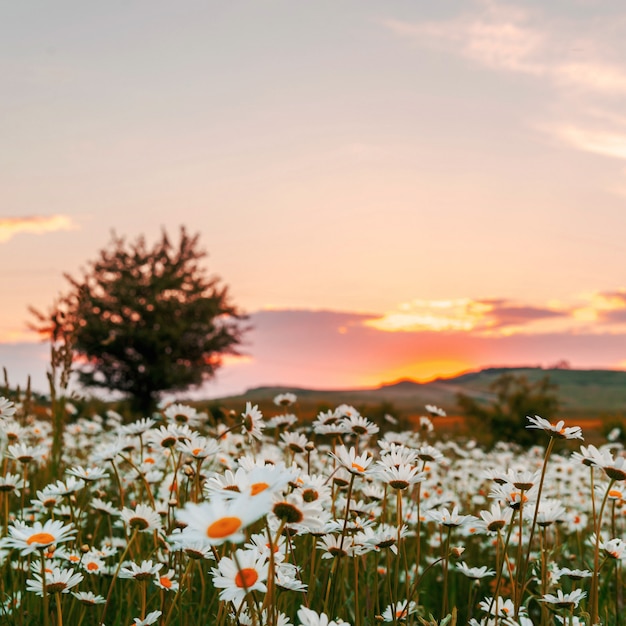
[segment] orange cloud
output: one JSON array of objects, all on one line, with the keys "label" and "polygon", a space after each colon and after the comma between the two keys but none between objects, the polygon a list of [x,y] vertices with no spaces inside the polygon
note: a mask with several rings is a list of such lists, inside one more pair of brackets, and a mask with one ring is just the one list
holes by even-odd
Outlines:
[{"label": "orange cloud", "polygon": [[453,300],[417,300],[401,305],[399,311],[388,313],[380,317],[364,321],[365,325],[382,331],[393,332],[454,331],[508,335],[521,332],[531,325],[535,332],[540,324],[559,318],[567,318],[570,312],[552,307],[539,307],[519,304],[502,299],[492,299],[476,300],[465,298]]},{"label": "orange cloud", "polygon": [[34,216],[18,217],[0,218],[0,243],[6,242],[19,233],[26,233],[41,234],[63,230],[73,230],[79,228],[70,217],[63,215],[54,215],[50,216]]}]

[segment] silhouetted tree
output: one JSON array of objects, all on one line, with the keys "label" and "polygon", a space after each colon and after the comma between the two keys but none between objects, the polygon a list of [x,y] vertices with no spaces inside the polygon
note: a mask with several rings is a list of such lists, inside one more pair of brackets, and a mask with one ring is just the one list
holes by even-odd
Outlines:
[{"label": "silhouetted tree", "polygon": [[463,393],[457,394],[457,402],[466,417],[475,418],[494,440],[512,441],[522,445],[530,445],[536,441],[536,437],[526,428],[528,415],[539,415],[547,419],[552,419],[559,408],[559,402],[556,393],[557,386],[546,376],[534,382],[529,381],[525,376],[504,373],[492,382],[489,388],[495,398],[489,403],[482,403]]},{"label": "silhouetted tree", "polygon": [[33,311],[40,321],[37,329],[55,341],[62,333],[71,333],[73,349],[79,358],[79,379],[82,385],[119,391],[131,397],[135,408],[147,412],[153,408],[161,390],[181,390],[198,385],[215,374],[224,353],[235,353],[244,331],[240,321],[245,318],[229,300],[228,289],[215,277],[208,277],[200,262],[207,255],[198,245],[199,235],[191,236],[181,227],[179,243],[173,246],[164,230],[160,240],[150,249],[142,236],[130,243],[114,234],[110,245],[99,252],[99,258],[90,263],[79,280],[65,275],[71,286],[70,292],[59,299],[49,314]]}]

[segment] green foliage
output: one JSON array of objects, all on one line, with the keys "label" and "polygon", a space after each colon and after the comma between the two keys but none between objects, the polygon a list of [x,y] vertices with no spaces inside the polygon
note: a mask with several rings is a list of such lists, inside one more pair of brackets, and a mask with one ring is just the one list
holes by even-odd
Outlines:
[{"label": "green foliage", "polygon": [[41,324],[37,329],[55,340],[70,332],[74,351],[84,360],[78,372],[82,385],[119,391],[130,397],[136,408],[145,411],[152,409],[160,391],[181,390],[200,384],[214,375],[224,353],[235,353],[243,332],[241,312],[230,303],[227,287],[220,285],[219,279],[208,277],[199,262],[207,255],[198,245],[198,235],[191,236],[181,227],[179,243],[173,246],[165,232],[153,247],[148,247],[143,236],[130,243],[114,234],[111,242],[88,267],[78,280],[66,275],[71,285],[71,291],[61,298],[47,316],[34,311]]},{"label": "green foliage", "polygon": [[457,402],[464,414],[479,421],[481,427],[487,430],[492,441],[511,441],[523,445],[531,445],[536,442],[536,437],[526,428],[528,415],[539,415],[549,420],[558,410],[559,404],[555,386],[547,376],[535,381],[529,381],[526,376],[504,373],[492,382],[489,388],[494,398],[489,404],[479,402],[475,399],[463,393],[457,394]]}]

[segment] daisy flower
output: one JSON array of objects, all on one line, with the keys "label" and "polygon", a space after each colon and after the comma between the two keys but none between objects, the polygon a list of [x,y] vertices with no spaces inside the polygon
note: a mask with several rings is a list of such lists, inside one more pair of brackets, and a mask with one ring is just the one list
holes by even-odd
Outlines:
[{"label": "daisy flower", "polygon": [[605,542],[603,541],[600,542],[600,548],[605,552],[606,556],[615,559],[622,559],[626,558],[626,542],[619,538],[615,538]]},{"label": "daisy flower", "polygon": [[433,417],[446,417],[446,411],[440,408],[435,405],[427,404],[426,406],[425,404],[426,411]]},{"label": "daisy flower", "polygon": [[393,603],[387,606],[381,617],[384,622],[394,622],[405,620],[410,615],[416,612],[418,608],[417,602],[404,600],[396,603]]},{"label": "daisy flower", "polygon": [[126,507],[124,507],[120,513],[120,516],[129,529],[136,529],[140,532],[150,532],[161,529],[161,522],[160,515],[153,509],[149,506],[144,504],[138,504],[134,510]]},{"label": "daisy flower", "polygon": [[156,576],[163,566],[162,564],[158,563],[154,564],[151,560],[144,560],[139,566],[135,562],[131,562],[126,566],[120,568],[119,575],[120,578],[129,579],[133,579],[138,581],[147,580]]},{"label": "daisy flower", "polygon": [[313,610],[303,606],[298,611],[298,616],[301,626],[351,626],[347,623],[340,619],[334,620],[330,620],[328,616],[324,613],[319,614]]},{"label": "daisy flower", "polygon": [[564,427],[565,422],[561,420],[554,424],[543,418],[537,415],[533,416],[526,416],[530,423],[526,428],[533,429],[541,429],[552,437],[563,439],[583,439],[582,430],[580,427]]},{"label": "daisy flower", "polygon": [[237,549],[232,557],[222,557],[217,568],[212,568],[213,583],[216,588],[222,589],[219,596],[221,600],[234,602],[235,606],[239,607],[248,593],[254,591],[267,592],[266,584],[268,573],[268,563],[266,557],[255,550],[247,550]]},{"label": "daisy flower", "polygon": [[93,482],[108,477],[108,473],[103,467],[90,467],[74,466],[66,471],[66,473],[72,476],[84,480],[82,481]]},{"label": "daisy flower", "polygon": [[500,475],[504,481],[514,486],[516,489],[528,491],[539,481],[541,472],[538,470],[533,472],[526,470],[519,470],[517,471],[509,468],[506,473]]},{"label": "daisy flower", "polygon": [[6,539],[6,545],[19,549],[23,555],[29,554],[38,549],[43,549],[47,547],[71,540],[76,531],[71,525],[64,525],[60,520],[48,520],[43,524],[37,520],[32,527],[27,526],[24,522],[18,521],[8,527],[9,535]]},{"label": "daisy flower", "polygon": [[[55,567],[45,572],[45,583],[48,594],[69,593],[72,587],[74,587],[84,579],[82,573],[76,573],[71,569],[64,569]],[[30,579],[26,581],[27,591],[32,591],[43,598],[43,579],[41,575],[34,573],[34,579]]]},{"label": "daisy flower", "polygon": [[267,514],[269,510],[269,498],[259,495],[254,498],[255,506],[251,506],[251,500],[248,496],[227,500],[215,497],[211,501],[198,504],[192,503],[187,503],[184,509],[176,513],[177,520],[187,525],[182,533],[191,540],[195,540],[214,545],[218,545],[228,541],[235,543],[241,543],[245,539],[243,530],[248,526]]},{"label": "daisy flower", "polygon": [[220,450],[219,443],[213,439],[208,439],[205,437],[194,433],[188,441],[179,442],[178,449],[197,460],[201,460],[217,454]]},{"label": "daisy flower", "polygon": [[621,456],[615,458],[609,453],[605,461],[599,465],[604,471],[607,476],[612,479],[618,481],[626,480],[626,457]]},{"label": "daisy flower", "polygon": [[18,496],[20,495],[20,490],[25,486],[25,482],[19,475],[15,474],[8,473],[5,475],[0,477],[0,493],[13,493]]},{"label": "daisy flower", "polygon": [[131,626],[150,626],[156,623],[162,614],[161,610],[157,610],[151,612],[144,617],[146,618],[134,618],[134,624],[131,624]]},{"label": "daisy flower", "polygon": [[302,494],[296,491],[278,499],[272,505],[271,519],[277,518],[289,528],[304,532],[315,532],[321,530],[324,524],[325,516],[324,512],[318,500],[305,501]]},{"label": "daisy flower", "polygon": [[592,577],[592,572],[588,570],[575,569],[565,568],[557,568],[555,571],[555,578],[559,579],[562,575],[572,580],[577,581]]},{"label": "daisy flower", "polygon": [[197,426],[201,423],[203,418],[205,415],[201,414],[194,408],[187,405],[179,404],[175,403],[170,405],[163,413],[167,420],[178,424],[187,424],[190,426]]},{"label": "daisy flower", "polygon": [[38,461],[42,460],[46,452],[45,448],[40,445],[36,446],[32,446],[20,443],[9,445],[7,449],[9,458],[16,460],[23,464],[29,463],[32,461]]},{"label": "daisy flower", "polygon": [[48,494],[62,496],[69,496],[81,490],[86,485],[85,481],[74,476],[70,476],[65,482],[59,480],[55,483],[50,483],[44,488],[44,492]]},{"label": "daisy flower", "polygon": [[352,537],[344,537],[340,535],[332,535],[328,534],[321,538],[317,545],[317,549],[324,550],[323,559],[329,559],[346,556],[354,556],[358,553]]},{"label": "daisy flower", "polygon": [[156,421],[152,418],[143,418],[131,423],[120,427],[120,432],[124,434],[132,436],[136,436],[141,435],[149,430],[156,425]]},{"label": "daisy flower", "polygon": [[486,566],[476,567],[469,567],[466,563],[462,562],[458,562],[457,567],[462,574],[469,578],[477,580],[495,575],[495,571],[490,569]]},{"label": "daisy flower", "polygon": [[23,427],[12,419],[5,421],[0,421],[0,431],[6,438],[9,442],[14,443],[27,434],[27,429]]},{"label": "daisy flower", "polygon": [[492,615],[498,615],[502,617],[513,617],[515,613],[515,606],[512,600],[503,598],[499,596],[496,598],[487,598],[480,602],[479,607],[484,611]]},{"label": "daisy flower", "polygon": [[164,575],[163,573],[155,575],[154,582],[155,585],[167,591],[177,591],[179,587],[179,583],[174,578],[175,573],[174,569],[170,569]]},{"label": "daisy flower", "polygon": [[430,445],[424,445],[417,449],[417,455],[420,460],[428,462],[433,462],[437,463],[444,459],[444,455],[436,448]]},{"label": "daisy flower", "polygon": [[249,436],[260,440],[262,437],[262,431],[265,426],[263,420],[263,416],[257,405],[252,406],[252,402],[247,402],[245,410],[242,414],[242,433]]},{"label": "daisy flower", "polygon": [[398,534],[402,538],[408,536],[408,527],[403,524],[399,532],[396,526],[385,524],[381,524],[375,529],[368,527],[363,529],[359,534],[355,536],[355,541],[367,547],[370,547],[377,551],[388,548],[395,554],[399,552],[396,544],[398,539]]},{"label": "daisy flower", "polygon": [[599,450],[595,445],[584,446],[580,445],[580,452],[573,452],[571,458],[587,466],[596,466],[601,467],[606,463],[612,463],[612,456],[609,450]]},{"label": "daisy flower", "polygon": [[15,405],[12,401],[9,400],[5,397],[0,397],[0,418],[7,418],[11,417],[15,414],[16,410]]},{"label": "daisy flower", "polygon": [[420,472],[418,468],[407,464],[403,464],[398,466],[389,466],[382,462],[378,461],[379,470],[377,475],[381,480],[389,485],[392,489],[403,490],[414,484],[421,482],[426,478],[425,472]]},{"label": "daisy flower", "polygon": [[417,452],[414,450],[403,445],[399,445],[395,443],[390,443],[384,440],[379,440],[378,444],[381,450],[381,458],[379,462],[389,466],[398,466],[404,464],[413,465],[417,459]]},{"label": "daisy flower", "polygon": [[273,400],[274,404],[278,406],[291,406],[297,402],[297,397],[295,394],[287,392],[288,393],[282,393],[275,396]]},{"label": "daisy flower", "polygon": [[182,551],[190,558],[196,560],[208,560],[215,559],[210,545],[203,540],[199,541],[179,530],[170,535],[167,539],[171,546],[172,552]]},{"label": "daisy flower", "polygon": [[174,447],[180,441],[184,441],[190,439],[192,435],[192,431],[185,425],[169,424],[166,426],[161,426],[158,428],[152,429],[146,433],[146,442],[157,448],[166,449]]},{"label": "daisy flower", "polygon": [[97,595],[90,591],[78,591],[74,592],[71,592],[76,599],[83,604],[90,606],[94,606],[100,604],[104,604],[106,600],[103,596]]},{"label": "daisy flower", "polygon": [[290,450],[295,453],[302,453],[306,452],[308,440],[306,436],[300,433],[290,432],[285,432],[281,434],[280,438],[283,444]]},{"label": "daisy flower", "polygon": [[297,423],[298,419],[296,415],[291,413],[287,414],[283,414],[274,416],[266,421],[266,426],[269,428],[276,428],[284,426],[290,426]]},{"label": "daisy flower", "polygon": [[457,506],[454,506],[451,512],[447,508],[443,508],[440,510],[430,510],[426,512],[427,518],[440,524],[446,527],[457,527],[465,525],[475,519],[473,515],[459,515]]},{"label": "daisy flower", "polygon": [[293,564],[287,563],[281,563],[277,565],[275,573],[275,581],[277,586],[288,591],[306,592],[307,588],[307,584],[303,583],[299,575],[299,568]]},{"label": "daisy flower", "polygon": [[379,432],[379,427],[368,419],[360,415],[350,415],[343,418],[342,423],[347,432],[351,432],[359,436],[368,436],[373,435]]},{"label": "daisy flower", "polygon": [[351,474],[363,476],[366,475],[368,467],[372,461],[372,457],[368,452],[358,455],[354,447],[348,449],[343,445],[337,447],[335,452],[328,453],[339,462],[341,466],[348,470]]},{"label": "daisy flower", "polygon": [[[559,501],[546,499],[540,502],[537,513],[537,524],[542,527],[546,527],[555,522],[561,522],[566,520],[567,513],[564,507]],[[524,512],[528,519],[533,519],[538,504],[534,503],[525,509]]]},{"label": "daisy flower", "polygon": [[578,607],[579,602],[587,595],[585,591],[577,589],[569,593],[565,594],[559,588],[556,595],[550,594],[546,594],[542,596],[541,601],[550,604],[559,609],[570,609]]},{"label": "daisy flower", "polygon": [[495,532],[505,527],[511,520],[513,513],[513,509],[511,508],[502,509],[498,503],[493,503],[489,511],[484,510],[479,513],[481,519],[484,524],[485,529],[490,532]]}]

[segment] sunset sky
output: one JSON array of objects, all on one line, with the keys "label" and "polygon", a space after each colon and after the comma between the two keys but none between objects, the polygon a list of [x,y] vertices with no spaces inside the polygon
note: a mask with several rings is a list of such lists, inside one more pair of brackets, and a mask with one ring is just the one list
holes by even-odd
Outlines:
[{"label": "sunset sky", "polygon": [[47,349],[27,329],[29,305],[45,310],[67,286],[62,273],[76,274],[116,233],[132,238],[144,233],[153,242],[163,227],[174,236],[181,224],[199,234],[209,256],[207,268],[229,284],[233,300],[249,313],[251,326],[240,360],[230,359],[206,391],[217,396],[268,383],[334,388],[370,386],[408,376],[422,380],[489,365],[550,365],[564,359],[574,367],[626,368],[626,9],[621,1],[568,0],[509,2],[341,1],[119,1],[97,2],[4,2],[0,7],[0,248],[0,362],[15,385],[31,374],[36,388],[44,389]]}]

